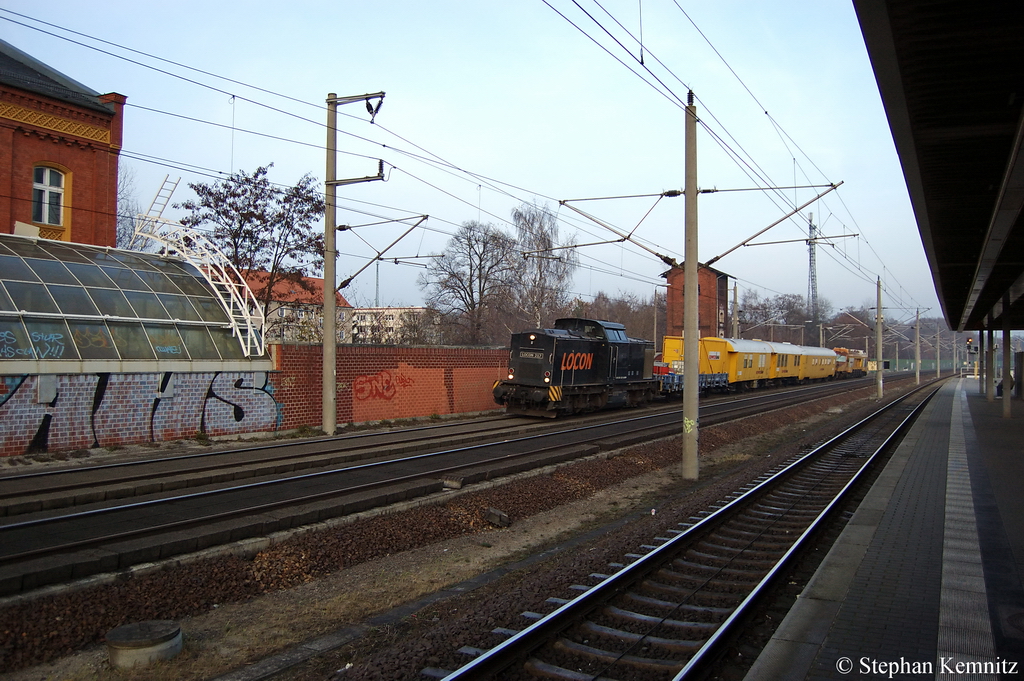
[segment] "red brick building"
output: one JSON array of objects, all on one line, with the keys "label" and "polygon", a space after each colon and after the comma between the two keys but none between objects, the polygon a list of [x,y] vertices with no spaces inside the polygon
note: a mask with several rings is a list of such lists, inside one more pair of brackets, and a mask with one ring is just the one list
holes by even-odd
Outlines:
[{"label": "red brick building", "polygon": [[[729,289],[728,283],[729,275],[704,265],[698,265],[698,308],[700,337],[712,336],[727,337],[729,328],[729,315],[728,311]],[[684,292],[684,277],[685,263],[663,273],[668,285],[666,298],[667,316],[667,325],[666,336],[683,336]]]},{"label": "red brick building", "polygon": [[0,232],[107,246],[115,246],[118,162],[122,141],[122,113],[126,97],[117,93],[100,94],[62,74],[0,39]]},{"label": "red brick building", "polygon": [[[254,271],[242,274],[257,300],[267,300],[268,304],[264,312],[266,316],[265,339],[274,342],[322,342],[324,295],[324,282],[323,278],[290,276],[280,274],[268,292],[269,273],[264,271]],[[339,342],[349,342],[344,333],[352,307],[341,294],[335,293],[338,322]]]}]

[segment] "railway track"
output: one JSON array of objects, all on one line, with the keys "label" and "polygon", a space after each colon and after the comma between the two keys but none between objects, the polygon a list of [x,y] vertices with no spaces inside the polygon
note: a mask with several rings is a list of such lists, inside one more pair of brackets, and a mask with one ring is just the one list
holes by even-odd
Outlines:
[{"label": "railway track", "polygon": [[[633,417],[634,412],[606,412],[557,422],[502,416],[455,423],[351,434],[296,443],[288,442],[171,456],[130,460],[100,465],[64,467],[29,473],[0,473],[0,518],[110,502],[123,504],[125,499],[199,488],[203,489],[342,466],[358,462],[524,435],[563,429],[568,425]],[[837,388],[855,388],[852,382],[841,386],[817,386],[704,403],[701,416],[711,423],[801,402],[826,391],[829,395]],[[651,408],[648,412],[679,411],[670,405],[662,409]]]},{"label": "railway track", "polygon": [[614,575],[591,575],[597,584],[574,587],[584,593],[572,599],[549,598],[553,610],[549,614],[523,613],[534,623],[521,630],[497,629],[491,635],[498,642],[491,650],[465,649],[458,652],[475,658],[455,671],[433,668],[423,669],[423,676],[451,681],[536,678],[598,681],[664,679],[682,680],[702,677],[751,611],[843,501],[845,496],[893,447],[933,393],[917,392],[884,408],[810,452],[782,466],[722,502],[721,506],[680,526],[671,537],[660,537],[641,554],[631,555],[629,565],[613,565]]},{"label": "railway track", "polygon": [[[0,502],[8,511],[0,521],[0,596],[167,558],[213,546],[308,524],[477,481],[678,433],[679,409],[670,408],[610,413],[605,419],[574,420],[570,425],[548,422],[528,428],[517,419],[498,419],[484,423],[482,428],[459,424],[321,440],[290,446],[273,445],[218,452],[203,456],[179,457],[0,478]],[[818,398],[821,386],[705,406],[702,417],[707,423]],[[441,445],[460,441],[476,443],[455,447]],[[533,434],[513,436],[528,429]]]}]

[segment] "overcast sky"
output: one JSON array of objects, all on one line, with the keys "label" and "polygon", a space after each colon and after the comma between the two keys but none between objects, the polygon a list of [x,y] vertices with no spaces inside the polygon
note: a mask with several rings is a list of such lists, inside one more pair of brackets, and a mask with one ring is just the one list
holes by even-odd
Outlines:
[{"label": "overcast sky", "polygon": [[[884,281],[886,315],[898,319],[941,315],[901,171],[852,5],[841,1],[695,2],[684,0],[344,1],[138,3],[106,0],[102,8],[72,0],[7,0],[0,16],[3,39],[94,90],[126,94],[123,160],[134,171],[137,200],[146,209],[166,176],[182,179],[172,201],[189,199],[187,185],[272,163],[271,180],[289,186],[307,172],[324,180],[326,94],[387,93],[374,125],[361,102],[341,107],[338,175],[353,178],[374,175],[382,159],[387,180],[340,187],[339,223],[353,225],[405,218],[404,223],[361,227],[338,235],[340,282],[407,230],[413,215],[431,217],[385,255],[404,263],[382,262],[369,268],[342,292],[353,305],[413,305],[422,303],[415,263],[442,250],[450,234],[466,221],[489,222],[511,231],[510,210],[524,202],[547,204],[560,218],[562,234],[582,244],[614,240],[616,235],[567,209],[560,200],[653,194],[684,187],[683,107],[689,88],[694,92],[701,127],[698,133],[698,186],[725,190],[699,197],[699,259],[704,262],[734,247],[835,183],[842,186],[760,237],[757,242],[804,239],[810,218],[831,241],[817,250],[817,291],[838,309],[874,305],[876,276]],[[663,262],[629,242],[582,247],[573,290],[580,297],[631,292],[648,298],[662,281]],[[683,200],[680,196],[571,202],[658,252],[683,260]],[[808,291],[808,247],[803,241],[740,248],[714,265],[764,296]],[[795,185],[824,187],[766,191]]]}]

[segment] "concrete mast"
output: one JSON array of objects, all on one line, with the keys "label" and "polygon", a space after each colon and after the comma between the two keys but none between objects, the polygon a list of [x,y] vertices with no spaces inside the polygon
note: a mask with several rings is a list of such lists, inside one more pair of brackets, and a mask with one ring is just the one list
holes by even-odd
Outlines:
[{"label": "concrete mast", "polygon": [[697,163],[696,144],[697,120],[693,92],[689,91],[685,114],[685,183],[684,188],[685,204],[684,227],[684,374],[683,417],[684,421],[682,474],[685,480],[697,480],[699,475],[698,447],[699,443],[698,415],[699,409],[699,319],[697,219]]}]

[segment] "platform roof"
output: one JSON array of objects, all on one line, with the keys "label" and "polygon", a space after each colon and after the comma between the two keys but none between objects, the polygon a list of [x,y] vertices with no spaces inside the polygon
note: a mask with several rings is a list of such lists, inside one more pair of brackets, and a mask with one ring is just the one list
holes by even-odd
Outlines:
[{"label": "platform roof", "polygon": [[0,234],[0,374],[181,371],[238,371],[267,370],[271,366],[267,356],[247,357],[232,327],[228,311],[200,270],[183,259],[155,254]]},{"label": "platform roof", "polygon": [[1024,2],[965,3],[960,0],[853,0],[901,164],[940,303],[947,322],[954,329],[1004,328],[1024,329],[1024,227],[1021,208],[1024,201],[1024,118]]}]

